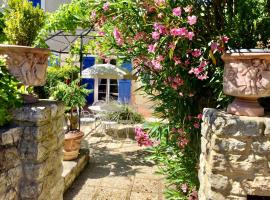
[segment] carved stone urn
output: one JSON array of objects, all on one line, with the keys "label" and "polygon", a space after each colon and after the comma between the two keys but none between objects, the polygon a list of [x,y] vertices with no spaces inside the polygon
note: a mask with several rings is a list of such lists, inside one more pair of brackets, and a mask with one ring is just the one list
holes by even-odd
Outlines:
[{"label": "carved stone urn", "polygon": [[48,58],[50,50],[41,48],[35,48],[26,46],[10,45],[6,45],[0,44],[0,55],[4,55],[8,57],[6,57],[8,70],[14,76],[23,84],[27,86],[43,86],[46,81],[46,73]]},{"label": "carved stone urn", "polygon": [[225,94],[237,97],[227,108],[227,112],[232,114],[246,116],[264,116],[264,108],[257,102],[258,98],[270,96],[270,51],[259,49],[243,50],[232,50],[224,54],[222,58],[225,63],[223,82],[223,90]]}]

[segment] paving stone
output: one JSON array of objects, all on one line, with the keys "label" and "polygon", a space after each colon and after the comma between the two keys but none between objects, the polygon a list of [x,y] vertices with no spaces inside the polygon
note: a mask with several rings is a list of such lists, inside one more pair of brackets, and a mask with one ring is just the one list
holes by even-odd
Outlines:
[{"label": "paving stone", "polygon": [[153,193],[158,193],[160,189],[160,181],[156,180],[144,179],[139,178],[135,178],[135,180],[133,186],[132,191],[136,192]]},{"label": "paving stone", "polygon": [[132,192],[130,198],[130,200],[159,200],[159,195],[156,193],[152,193],[136,192]]}]

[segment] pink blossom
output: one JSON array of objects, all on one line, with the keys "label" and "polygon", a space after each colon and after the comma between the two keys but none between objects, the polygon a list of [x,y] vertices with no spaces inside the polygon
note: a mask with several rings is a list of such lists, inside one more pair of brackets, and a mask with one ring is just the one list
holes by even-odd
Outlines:
[{"label": "pink blossom", "polygon": [[201,128],[200,127],[199,122],[198,124],[197,122],[192,125],[197,129]]},{"label": "pink blossom", "polygon": [[197,115],[197,119],[201,120],[203,116],[203,115],[204,114],[200,113]]},{"label": "pink blossom", "polygon": [[91,12],[91,17],[94,18],[96,17],[96,12],[94,11]]},{"label": "pink blossom", "polygon": [[199,68],[203,68],[202,69],[206,67],[208,64],[208,62],[206,61],[202,61],[199,66]]},{"label": "pink blossom", "polygon": [[196,24],[197,20],[197,17],[193,15],[191,16],[186,17],[188,18],[188,22],[191,26],[192,25]]},{"label": "pink blossom", "polygon": [[191,54],[192,54],[193,57],[200,57],[202,53],[200,49],[194,49]]},{"label": "pink blossom", "polygon": [[229,39],[230,38],[226,36],[222,36],[222,40],[224,43],[228,43]]},{"label": "pink blossom", "polygon": [[105,36],[105,32],[101,31],[98,33],[100,36]]},{"label": "pink blossom", "polygon": [[165,59],[163,55],[160,55],[156,57],[156,61],[157,60],[160,62],[164,61],[164,59]]},{"label": "pink blossom", "polygon": [[173,59],[175,61],[175,65],[181,64],[181,60],[178,58],[174,56]]},{"label": "pink blossom", "polygon": [[152,32],[152,37],[154,40],[158,40],[160,37],[160,33],[155,31],[156,32]]},{"label": "pink blossom", "polygon": [[190,63],[189,59],[188,61],[187,59],[185,62],[185,65],[189,65]]},{"label": "pink blossom", "polygon": [[173,9],[173,15],[176,16],[181,16],[181,7],[177,7]]},{"label": "pink blossom", "polygon": [[110,4],[111,3],[107,2],[103,5],[103,10],[105,11],[109,10],[109,6]]},{"label": "pink blossom", "polygon": [[184,11],[187,13],[191,13],[192,11],[192,6],[186,6],[185,8],[184,6]]},{"label": "pink blossom", "polygon": [[193,32],[188,32],[187,37],[189,40],[192,40],[195,35]]},{"label": "pink blossom", "polygon": [[153,66],[154,69],[157,70],[161,70],[162,69],[162,65],[161,65],[160,61],[156,60],[152,60],[151,62]]},{"label": "pink blossom", "polygon": [[119,28],[114,28],[114,29],[113,33],[114,37],[115,40],[118,45],[123,45],[123,39],[121,38],[121,34],[119,30],[117,29]]},{"label": "pink blossom", "polygon": [[189,143],[189,140],[185,137],[180,137],[178,142],[178,146],[182,149],[186,147],[185,146]]},{"label": "pink blossom", "polygon": [[187,73],[191,74],[195,74],[197,76],[201,73],[203,72],[203,68],[198,67],[196,68],[191,68],[189,72]]},{"label": "pink blossom", "polygon": [[146,33],[144,32],[138,32],[134,37],[135,40],[142,40],[146,38]]},{"label": "pink blossom", "polygon": [[151,141],[148,134],[141,129],[143,128],[140,128],[136,127],[135,130],[135,139],[137,142],[139,146],[153,146],[153,141]]},{"label": "pink blossom", "polygon": [[168,48],[173,49],[175,49],[176,46],[175,43],[171,42],[171,44],[170,42]]},{"label": "pink blossom", "polygon": [[215,53],[218,49],[218,44],[216,42],[212,42],[211,47],[212,52]]},{"label": "pink blossom", "polygon": [[148,52],[150,53],[154,53],[156,50],[156,45],[151,44],[149,45],[148,46]]},{"label": "pink blossom", "polygon": [[163,25],[158,23],[154,23],[153,27],[155,31],[160,33],[161,34],[165,35],[167,32],[166,27]]},{"label": "pink blossom", "polygon": [[182,28],[175,28],[171,29],[170,33],[171,33],[172,36],[187,36],[188,34],[188,32],[186,28],[184,27]]}]

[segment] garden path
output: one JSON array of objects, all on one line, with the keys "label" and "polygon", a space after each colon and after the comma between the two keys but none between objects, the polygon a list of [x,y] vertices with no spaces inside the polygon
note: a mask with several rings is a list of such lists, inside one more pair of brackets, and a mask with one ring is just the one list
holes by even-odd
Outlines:
[{"label": "garden path", "polygon": [[155,173],[157,166],[152,162],[144,160],[148,153],[141,147],[139,147],[135,141],[131,139],[116,139],[104,134],[89,134],[85,139],[89,142],[90,150],[90,162],[84,170],[65,194],[64,196],[64,200],[164,200],[163,193],[164,188],[163,177]]}]

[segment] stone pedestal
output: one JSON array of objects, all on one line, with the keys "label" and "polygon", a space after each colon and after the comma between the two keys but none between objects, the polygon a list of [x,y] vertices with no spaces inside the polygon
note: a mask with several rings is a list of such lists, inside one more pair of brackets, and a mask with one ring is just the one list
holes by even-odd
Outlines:
[{"label": "stone pedestal", "polygon": [[50,199],[59,200],[63,199],[64,182],[61,175],[63,170],[62,163],[62,150],[64,138],[63,126],[64,118],[64,107],[62,104],[52,101],[42,101],[38,103],[26,105],[13,111],[13,127],[0,130],[0,199],[9,200],[19,199],[32,200],[46,200]]},{"label": "stone pedestal", "polygon": [[199,178],[200,182],[199,199],[202,200],[246,200],[248,195],[261,196],[265,196],[270,197],[270,118],[266,117],[248,117],[231,115],[212,109],[205,109],[204,112],[202,126],[202,135],[201,146],[202,150],[200,160]]}]

